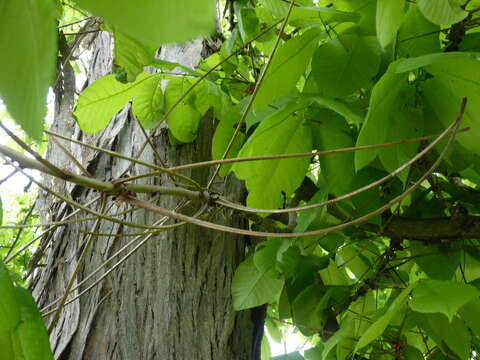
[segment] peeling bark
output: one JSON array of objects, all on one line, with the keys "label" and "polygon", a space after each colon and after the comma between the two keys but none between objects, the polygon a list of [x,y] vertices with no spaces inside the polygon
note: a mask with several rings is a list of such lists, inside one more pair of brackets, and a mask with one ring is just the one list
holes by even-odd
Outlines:
[{"label": "peeling bark", "polygon": [[[87,359],[250,359],[252,326],[248,312],[237,313],[232,310],[230,291],[233,272],[244,256],[245,238],[187,225],[157,234],[124,263],[97,286],[62,310],[60,319],[49,336],[56,359],[74,360]],[[32,289],[40,309],[61,296],[75,268],[88,236],[84,232],[91,232],[94,221],[88,221],[57,228],[51,235],[44,238],[40,247],[44,252],[42,262],[45,266],[36,269],[32,280]],[[56,89],[56,109],[53,130],[68,136],[133,157],[145,140],[142,132],[129,115],[128,106],[114,117],[105,131],[94,135],[85,135],[79,130],[71,116],[74,95],[75,81],[72,69],[65,65],[60,89]],[[162,126],[153,139],[164,162],[172,166],[210,158],[214,121],[207,116],[202,122],[198,140],[194,143],[173,147],[169,145],[166,128]],[[74,286],[133,238],[114,235],[136,233],[138,229],[102,221],[97,232],[113,235],[96,237]],[[107,180],[120,176],[131,163],[60,140],[95,178]],[[105,33],[100,33],[94,41],[88,83],[110,72],[112,60],[111,38]],[[199,40],[187,45],[163,48],[161,57],[191,66],[198,62],[203,46]],[[93,191],[46,177],[44,182],[51,189],[66,195],[81,203],[86,203],[98,195]],[[52,220],[60,220],[74,209],[45,193],[41,195],[40,210],[44,217],[49,210]],[[59,167],[77,173],[81,171],[51,142],[47,152],[47,159]],[[244,190],[241,184],[231,178],[217,182],[217,189],[238,201],[242,200]],[[141,224],[152,224],[159,219],[158,215],[139,210],[120,217],[125,220]],[[224,211],[211,216],[212,221],[231,226],[243,227],[243,220]],[[199,182],[205,184],[212,169],[197,169],[183,173]],[[156,204],[173,210],[180,199],[162,196]],[[111,267],[114,261],[70,295],[78,295]],[[171,181],[166,175],[138,181],[172,186]],[[147,148],[141,156],[142,160],[157,163],[151,149]],[[150,171],[142,166],[134,166],[128,174],[135,175]],[[114,203],[107,215],[124,210],[121,203]],[[100,212],[102,205],[98,202],[90,207]],[[52,320],[52,314],[46,317],[47,326]]]}]

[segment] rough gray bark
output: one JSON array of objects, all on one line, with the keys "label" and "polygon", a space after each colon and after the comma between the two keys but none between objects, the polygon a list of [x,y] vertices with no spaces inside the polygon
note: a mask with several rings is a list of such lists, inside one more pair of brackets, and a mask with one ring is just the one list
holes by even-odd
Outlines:
[{"label": "rough gray bark", "polygon": [[[82,359],[250,359],[252,326],[248,314],[234,312],[231,305],[230,288],[234,270],[244,256],[245,238],[190,226],[184,226],[175,230],[165,231],[155,236],[99,285],[63,309],[60,319],[49,337],[57,359],[77,360]],[[40,248],[46,248],[42,262],[45,266],[36,269],[31,287],[41,309],[62,295],[88,237],[84,232],[92,231],[94,220],[57,228],[50,236],[43,239]],[[71,117],[75,80],[71,67],[64,66],[61,90],[57,89],[55,121],[52,126],[53,130],[74,138],[133,157],[144,142],[144,137],[136,123],[131,119],[127,108],[118,114],[105,131],[95,135],[85,135],[78,128]],[[209,159],[213,120],[206,117],[202,122],[200,134],[196,143],[174,147],[170,146],[166,129],[160,129],[154,139],[158,151],[165,162],[172,165]],[[89,274],[131,239],[114,235],[136,233],[141,230],[102,221],[97,232],[113,235],[96,237],[74,286]],[[60,140],[95,178],[106,180],[117,177],[131,164],[124,160],[118,159]],[[90,83],[111,70],[111,40],[107,33],[101,33],[93,43],[92,61],[88,78]],[[162,48],[162,57],[191,66],[198,62],[202,46],[200,41],[181,47]],[[46,182],[49,188],[67,195],[84,204],[99,194],[47,177]],[[69,206],[43,193],[42,212],[50,211],[51,220],[59,220],[74,210]],[[57,166],[79,173],[67,156],[50,142],[46,157]],[[230,179],[217,184],[219,190],[239,201],[244,189],[238,182]],[[142,224],[152,224],[159,219],[158,215],[139,210],[120,218]],[[212,216],[214,221],[232,226],[242,226],[242,220],[222,211]],[[184,173],[205,185],[211,170],[206,168]],[[158,199],[159,206],[173,210],[180,200],[172,197]],[[77,295],[102,275],[115,261],[70,295]],[[151,149],[147,148],[141,156],[142,160],[157,163]],[[153,179],[138,180],[172,185],[170,179],[164,176]],[[150,171],[142,166],[134,166],[129,174],[134,175]],[[111,214],[124,210],[118,202],[107,212]],[[99,211],[102,205],[98,202],[91,207]],[[53,320],[50,314],[46,319],[47,325]]]}]

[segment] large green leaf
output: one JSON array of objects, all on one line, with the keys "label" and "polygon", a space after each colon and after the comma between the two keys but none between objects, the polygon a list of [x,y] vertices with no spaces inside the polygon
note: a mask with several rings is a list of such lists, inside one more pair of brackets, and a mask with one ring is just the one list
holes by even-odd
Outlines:
[{"label": "large green leaf", "polygon": [[[314,120],[311,124],[314,140],[314,145],[319,151],[336,149],[347,147],[352,147],[354,143],[348,124],[344,118],[330,110],[322,109],[314,113]],[[351,189],[351,182],[355,174],[353,153],[341,153],[337,154],[327,155],[320,158],[320,164],[323,176],[328,184],[330,192],[336,196],[346,193]]]},{"label": "large green leaf", "polygon": [[[258,208],[276,208],[282,205],[282,191],[288,196],[293,193],[303,180],[310,160],[307,156],[302,158],[281,159],[236,163],[233,168],[238,178],[246,181],[246,185],[249,192],[247,200],[247,206]],[[266,118],[258,127],[239,153],[240,157],[308,152],[312,150],[311,133],[309,127],[305,124],[301,113],[294,114],[294,112],[303,108],[305,104],[289,104]]]},{"label": "large green leaf", "polygon": [[377,37],[381,46],[385,47],[392,41],[401,25],[405,14],[404,9],[406,0],[377,0],[376,19],[376,25]]},{"label": "large green leaf", "polygon": [[131,82],[134,81],[137,75],[142,72],[144,67],[150,64],[154,61],[154,57],[157,47],[147,45],[125,34],[118,31],[113,31],[114,37],[114,65],[121,68],[116,71],[126,75],[125,76],[124,80]]},{"label": "large green leaf", "polygon": [[248,259],[241,263],[237,269],[233,278],[232,287],[233,306],[235,310],[242,310],[258,306],[274,300],[278,295],[282,288],[284,283],[284,279],[279,279],[270,272],[275,269],[264,269],[264,271],[260,271],[255,265],[251,255]]},{"label": "large green leaf", "polygon": [[405,56],[410,57],[423,55],[440,51],[440,46],[439,33],[440,27],[428,21],[421,13],[416,5],[410,4],[406,15],[402,25],[399,31],[398,42],[400,56]]},{"label": "large green leaf", "polygon": [[215,2],[210,0],[143,0],[141,6],[136,2],[128,0],[74,0],[78,5],[98,16],[102,17],[114,26],[120,31],[145,44],[154,44],[158,46],[165,43],[178,43],[209,34],[214,28],[216,15]]},{"label": "large green leaf", "polygon": [[465,96],[468,100],[464,116],[461,123],[461,127],[470,127],[471,130],[457,135],[456,138],[463,147],[475,153],[479,152],[477,135],[480,130],[480,113],[476,110],[480,104],[480,60],[475,53],[440,53],[409,59],[399,64],[398,71],[408,72],[422,67],[434,77],[421,84],[421,88],[430,107],[444,126],[450,125],[458,115],[462,100]]},{"label": "large green leaf", "polygon": [[271,62],[270,66],[265,75],[254,102],[254,106],[255,110],[260,110],[266,108],[268,104],[277,98],[282,96],[289,95],[296,85],[300,77],[304,72],[318,43],[319,37],[319,31],[316,29],[312,29],[299,36],[294,37],[279,47]]},{"label": "large green leaf", "polygon": [[[389,142],[418,138],[423,135],[424,127],[424,121],[422,109],[416,106],[416,90],[414,86],[408,86],[403,89],[400,92],[392,113],[389,117],[389,124],[384,141]],[[392,172],[416,155],[419,145],[417,143],[399,145],[392,147],[378,149],[378,154],[383,166],[387,171]],[[408,171],[403,171],[399,176],[401,180],[405,182],[408,175]]]},{"label": "large green leaf", "polygon": [[356,90],[362,87],[368,86],[372,83],[372,79],[378,71],[380,62],[380,49],[377,41],[374,37],[368,36],[351,35],[341,34],[339,38],[334,39],[320,46],[316,51],[312,60],[312,74],[316,82],[321,94],[332,97],[339,97],[351,94]]},{"label": "large green leaf", "polygon": [[162,77],[156,76],[150,76],[143,81],[141,85],[135,88],[135,98],[132,105],[132,111],[144,128],[149,129],[157,125],[164,112],[164,98],[161,85],[162,83]]},{"label": "large green leaf", "polygon": [[[407,78],[409,74],[399,73],[396,72],[396,67],[398,62],[391,64],[386,72],[373,88],[368,112],[357,141],[357,146],[377,144],[381,144],[386,141],[391,124],[394,111],[394,106],[397,102],[397,98],[402,90],[408,86]],[[357,172],[375,159],[378,153],[377,149],[355,152],[355,165]]]},{"label": "large green leaf", "polygon": [[16,299],[14,287],[13,283],[10,277],[7,269],[4,264],[0,260],[0,329],[0,333],[6,333],[9,331],[14,329],[18,324],[20,320],[20,310]]},{"label": "large green leaf", "polygon": [[360,15],[360,19],[358,23],[363,35],[376,35],[376,4],[377,0],[336,0],[334,3],[335,8],[339,10],[358,13]]},{"label": "large green leaf", "polygon": [[438,25],[451,25],[455,23],[460,22],[468,16],[468,12],[462,9],[461,5],[462,6],[465,1],[459,0],[417,0],[417,5],[419,9],[426,18],[431,22]]},{"label": "large green leaf", "polygon": [[76,119],[83,132],[90,133],[95,133],[104,129],[108,124],[111,118],[119,111],[135,96],[141,85],[151,85],[151,82],[145,82],[153,76],[146,73],[138,75],[136,82],[124,84],[117,82],[114,75],[107,75],[97,80],[84,91],[79,98],[73,115]]},{"label": "large green leaf", "polygon": [[328,308],[328,303],[330,299],[330,294],[325,292],[325,289],[316,284],[307,286],[292,302],[292,314],[294,323],[301,325],[300,330],[303,334],[312,335],[312,331],[307,328],[319,329],[323,328],[327,319],[327,314],[325,310]]},{"label": "large green leaf", "polygon": [[53,355],[50,347],[48,335],[44,323],[32,296],[27,290],[19,287],[15,287],[16,297],[20,306],[21,312],[21,321],[15,332],[18,338],[23,357],[19,356],[18,359],[33,360],[53,360]]},{"label": "large green leaf", "polygon": [[[173,136],[178,140],[185,143],[193,141],[197,136],[198,127],[200,122],[201,114],[193,105],[193,95],[191,95],[181,101],[169,115],[166,121]],[[172,107],[191,85],[191,81],[189,79],[181,77],[170,80],[165,91],[165,108],[169,109]]]},{"label": "large green leaf", "polygon": [[428,280],[420,283],[414,290],[412,294],[412,298],[409,303],[410,308],[415,311],[425,313],[441,313],[447,316],[450,321],[459,309],[466,304],[479,296],[479,291],[471,285],[450,281]]},{"label": "large green leaf", "polygon": [[405,306],[405,302],[409,294],[412,289],[413,285],[410,285],[402,291],[395,299],[391,304],[385,313],[376,321],[369,327],[361,337],[356,345],[355,352],[359,350],[369,344],[383,334],[383,333],[394,317]]},{"label": "large green leaf", "polygon": [[476,298],[460,308],[458,311],[462,318],[475,335],[478,336],[480,335],[480,299]]},{"label": "large green leaf", "polygon": [[10,331],[0,331],[0,359],[16,360],[15,356],[14,351],[12,340],[12,332]]},{"label": "large green leaf", "polygon": [[15,120],[29,136],[39,142],[42,137],[43,123],[46,113],[46,98],[48,90],[54,80],[57,44],[56,31],[56,10],[55,1],[51,0],[19,1],[4,0],[0,2],[0,70],[0,94],[9,112]]}]

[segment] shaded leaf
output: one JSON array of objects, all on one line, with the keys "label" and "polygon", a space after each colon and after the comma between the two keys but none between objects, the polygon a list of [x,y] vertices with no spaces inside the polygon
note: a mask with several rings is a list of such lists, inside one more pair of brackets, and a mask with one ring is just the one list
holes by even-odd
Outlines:
[{"label": "shaded leaf", "polygon": [[425,313],[441,313],[447,316],[450,321],[460,308],[478,296],[479,292],[476,288],[470,285],[452,281],[426,280],[417,285],[412,294],[412,297],[409,303],[410,308],[415,311]]},{"label": "shaded leaf", "polygon": [[378,71],[380,63],[380,49],[377,41],[374,37],[366,36],[341,34],[339,38],[331,40],[327,43],[323,44],[316,50],[312,60],[312,75],[316,81],[318,88],[322,94],[332,97],[339,97],[349,95],[359,88],[370,85],[374,76]]},{"label": "shaded leaf", "polygon": [[[391,118],[394,113],[394,106],[401,90],[408,86],[407,79],[407,74],[395,72],[398,62],[391,63],[387,71],[375,85],[372,91],[368,112],[357,141],[357,146],[380,144],[384,143],[387,137],[388,131],[391,125]],[[357,172],[375,159],[378,153],[378,149],[355,152],[355,165]]]},{"label": "shaded leaf", "polygon": [[429,22],[421,13],[415,4],[410,4],[403,23],[399,31],[398,39],[399,53],[406,56],[411,57],[423,55],[440,51],[440,46],[439,33],[440,27]]},{"label": "shaded leaf", "polygon": [[270,276],[270,273],[275,269],[270,269],[260,272],[253,262],[253,257],[249,257],[248,259],[241,263],[236,270],[233,278],[232,287],[233,306],[235,310],[239,310],[246,309],[258,306],[274,300],[278,295],[282,288],[284,283],[284,279],[278,279],[274,276]]},{"label": "shaded leaf", "polygon": [[390,323],[400,310],[405,306],[405,302],[409,294],[413,287],[413,285],[410,285],[402,291],[395,299],[391,304],[385,313],[367,329],[358,342],[355,349],[355,352],[359,350],[367,345],[382,335],[385,330]]},{"label": "shaded leaf", "polygon": [[453,0],[437,0],[433,1],[429,0],[417,0],[417,5],[419,9],[426,18],[431,22],[438,25],[451,25],[455,23],[460,22],[468,16],[468,12],[462,9],[463,1]]}]

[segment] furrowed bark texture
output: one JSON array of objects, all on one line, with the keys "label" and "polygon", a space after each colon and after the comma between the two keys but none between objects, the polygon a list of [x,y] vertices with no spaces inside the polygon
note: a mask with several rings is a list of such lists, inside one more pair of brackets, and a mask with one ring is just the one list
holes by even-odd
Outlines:
[{"label": "furrowed bark texture", "polygon": [[[192,226],[185,226],[156,235],[102,282],[86,294],[63,309],[60,319],[50,335],[51,343],[57,359],[73,360],[88,359],[250,359],[252,327],[248,312],[237,313],[232,310],[230,290],[234,270],[244,256],[245,241],[242,237],[207,230]],[[32,289],[41,309],[62,295],[73,272],[89,236],[84,233],[93,231],[94,220],[58,228],[42,240],[41,248],[46,250],[40,262],[45,265],[36,269],[33,278]],[[138,126],[125,109],[112,120],[106,130],[96,135],[85,135],[80,131],[71,117],[75,80],[72,69],[67,64],[56,92],[56,112],[52,130],[133,157],[145,140]],[[166,163],[173,165],[209,159],[213,122],[212,118],[204,118],[196,143],[170,147],[166,128],[160,129],[154,139],[157,150]],[[96,232],[113,236],[96,236],[74,286],[134,237],[115,236],[143,231],[102,220]],[[131,163],[60,140],[94,177],[104,180],[118,177]],[[101,33],[94,41],[88,83],[110,72],[112,61],[112,46],[109,34]],[[183,46],[162,48],[161,57],[193,67],[198,61],[203,47],[199,40]],[[47,177],[44,182],[50,189],[60,192],[83,204],[92,199],[99,193]],[[48,210],[52,220],[59,220],[73,211],[72,207],[43,193],[41,210],[44,216]],[[49,143],[47,158],[57,166],[79,173],[68,157],[55,144]],[[219,190],[240,202],[243,195],[242,185],[232,179],[222,180],[217,185]],[[152,224],[159,219],[158,215],[138,210],[119,218],[140,224]],[[211,216],[213,221],[241,228],[242,220],[224,211]],[[212,169],[200,169],[185,173],[204,185],[207,181]],[[113,261],[92,279],[70,294],[74,297],[95,281],[117,261]],[[173,210],[180,200],[172,197],[162,197],[156,204]],[[109,198],[106,203],[109,215],[124,210],[125,206]],[[172,186],[169,178],[163,176],[139,181]],[[148,147],[141,156],[142,160],[158,163]],[[142,166],[135,166],[128,175],[134,175],[152,171]],[[97,211],[101,210],[101,201],[90,206]],[[46,317],[47,326],[52,320],[52,314]],[[191,215],[195,209],[186,209]],[[79,217],[89,216],[81,212]]]}]

